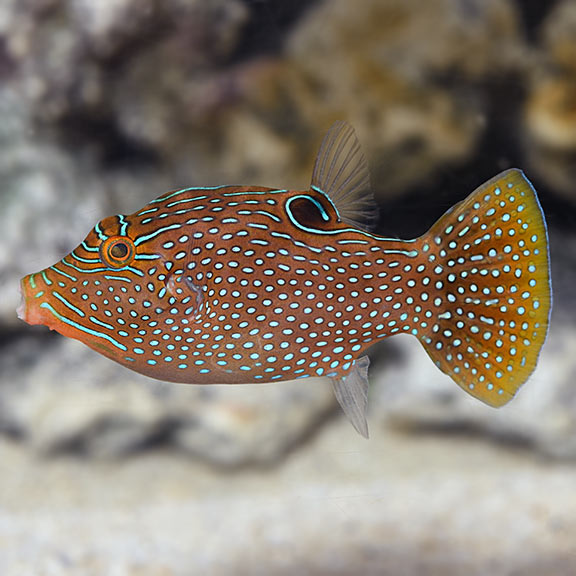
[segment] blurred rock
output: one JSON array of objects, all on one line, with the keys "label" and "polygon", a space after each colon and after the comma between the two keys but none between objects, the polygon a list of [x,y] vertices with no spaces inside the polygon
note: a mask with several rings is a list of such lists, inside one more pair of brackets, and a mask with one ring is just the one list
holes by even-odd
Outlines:
[{"label": "blurred rock", "polygon": [[0,418],[3,430],[20,439],[40,454],[70,452],[98,458],[117,458],[149,446],[174,448],[211,463],[226,466],[272,463],[313,431],[319,422],[336,409],[331,387],[319,379],[267,385],[239,386],[189,386],[158,383],[123,368],[72,340],[55,337],[48,347],[34,338],[26,338],[4,351],[9,360],[0,366]]},{"label": "blurred rock", "polygon": [[[112,57],[123,50],[128,50],[144,36],[151,34],[158,25],[159,12],[161,7],[153,0],[108,0],[104,1],[84,0],[69,0],[65,2],[60,2],[60,9],[67,17],[70,27],[76,31],[77,36],[82,38],[92,53],[101,58]],[[186,2],[180,2],[183,6]]]},{"label": "blurred rock", "polygon": [[[378,194],[391,196],[423,182],[441,168],[468,160],[484,131],[486,122],[486,91],[491,80],[519,70],[521,43],[518,27],[518,19],[513,3],[499,0],[489,1],[436,0],[425,3],[400,0],[363,0],[352,3],[345,0],[335,0],[318,4],[289,38],[285,58],[269,69],[252,70],[253,77],[246,87],[247,97],[252,100],[252,114],[261,123],[275,123],[289,141],[300,142],[300,147],[294,146],[292,157],[300,149],[300,178],[305,182],[314,159],[315,149],[309,146],[310,134],[319,135],[336,119],[346,118],[356,127],[364,148],[372,159],[374,188]],[[236,161],[255,157],[248,138],[245,149],[236,151]],[[269,138],[270,148],[279,149],[273,133]],[[258,140],[253,146],[264,147]]]},{"label": "blurred rock", "polygon": [[287,186],[307,186],[318,140],[334,120],[347,118],[356,126],[366,149],[375,160],[375,179],[379,193],[396,194],[426,179],[444,166],[468,160],[486,126],[485,91],[490,80],[518,69],[523,44],[518,29],[518,17],[511,0],[433,0],[424,6],[412,0],[362,0],[353,4],[342,0],[318,3],[289,35],[283,55],[250,62],[234,60],[245,28],[256,13],[240,0],[219,0],[208,3],[199,0],[137,1],[45,0],[32,10],[12,1],[0,31],[14,69],[19,72],[18,86],[36,118],[103,157],[115,156],[109,148],[122,147],[125,155],[147,154],[180,183],[249,182]]},{"label": "blurred rock", "polygon": [[215,463],[226,466],[235,466],[250,463],[263,464],[275,462],[291,448],[306,439],[329,414],[337,412],[336,402],[329,382],[318,379],[311,379],[307,381],[227,387],[210,388],[201,392],[202,396],[207,398],[200,409],[196,409],[193,417],[180,418],[181,424],[175,435],[175,443],[186,452]]},{"label": "blurred rock", "polygon": [[[4,41],[8,55],[19,76],[19,86],[39,119],[54,122],[61,121],[73,115],[114,114],[114,96],[126,75],[143,62],[148,65],[150,83],[138,96],[154,93],[156,88],[172,88],[176,94],[183,84],[191,82],[196,72],[209,70],[230,56],[247,16],[245,5],[239,0],[215,0],[209,3],[198,0],[171,0],[160,2],[149,0],[110,0],[103,2],[91,0],[42,0],[33,4],[10,1],[0,11],[0,37]],[[111,117],[111,123],[120,119]]]},{"label": "blurred rock", "polygon": [[134,210],[142,205],[142,180],[157,190],[167,190],[169,185],[167,178],[147,168],[134,169],[130,167],[102,173],[94,159],[89,156],[74,157],[59,144],[47,138],[45,133],[36,129],[26,102],[10,84],[0,88],[0,199],[2,203],[0,214],[0,225],[3,240],[0,244],[0,326],[22,326],[15,313],[19,300],[18,288],[20,277],[53,264],[74,247],[102,217],[124,210]]},{"label": "blurred rock", "polygon": [[527,139],[526,146],[529,160],[534,169],[552,190],[576,201],[576,4],[575,0],[563,0],[554,8],[544,24],[542,32],[542,55],[538,66],[533,70],[530,88],[524,112],[524,119]]},{"label": "blurred rock", "polygon": [[81,170],[68,155],[64,154],[61,149],[36,139],[27,110],[19,95],[8,88],[1,88],[0,93],[0,169],[2,209],[0,213],[0,227],[2,231],[2,241],[0,245],[0,324],[12,325],[17,322],[15,308],[18,302],[18,279],[34,269],[41,269],[61,258],[67,247],[74,245],[83,237],[102,213],[104,198],[97,183],[86,170]]},{"label": "blurred rock", "polygon": [[65,150],[72,164],[89,161],[98,167],[98,174],[103,181],[119,169],[140,171],[139,205],[166,190],[155,189],[149,179],[151,171],[168,178],[168,188],[189,185],[204,177],[217,175],[218,154],[211,136],[217,136],[218,128],[214,123],[215,113],[235,95],[227,75],[222,73],[238,45],[249,14],[246,4],[240,0],[170,0],[163,2],[148,0],[42,0],[33,4],[10,1],[0,6],[0,78],[18,95],[19,106],[27,115],[35,136],[49,140],[54,147]]},{"label": "blurred rock", "polygon": [[115,463],[64,458],[38,459],[8,443],[0,441],[0,457],[5,471],[0,477],[1,514],[0,519],[0,573],[4,576],[180,576],[196,574],[215,576],[463,576],[572,576],[576,535],[575,467],[535,458],[533,454],[496,448],[471,439],[410,436],[373,428],[369,443],[357,435],[343,419],[281,465],[272,469],[236,471],[232,474],[166,453],[156,452]]},{"label": "blurred rock", "polygon": [[416,340],[406,336],[394,344],[400,347],[404,360],[403,365],[384,369],[380,375],[374,377],[375,385],[370,395],[373,408],[372,427],[376,418],[390,426],[412,433],[425,435],[444,434],[482,437],[502,446],[519,446],[535,450],[546,456],[576,460],[576,391],[574,384],[576,361],[570,351],[576,346],[576,335],[573,330],[566,329],[553,331],[541,356],[537,370],[510,404],[500,409],[490,408],[469,397],[441,372],[432,370],[429,358]]}]

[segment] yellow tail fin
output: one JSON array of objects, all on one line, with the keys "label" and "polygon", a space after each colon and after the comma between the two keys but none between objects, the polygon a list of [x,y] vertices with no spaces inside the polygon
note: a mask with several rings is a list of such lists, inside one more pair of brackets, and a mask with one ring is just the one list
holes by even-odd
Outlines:
[{"label": "yellow tail fin", "polygon": [[430,280],[428,297],[435,310],[435,321],[428,324],[427,330],[419,334],[425,348],[438,367],[452,378],[471,395],[492,406],[501,406],[509,401],[534,370],[547,333],[551,304],[551,293],[547,233],[544,218],[534,189],[521,171],[511,168],[481,186],[465,200],[452,208],[419,241]]}]

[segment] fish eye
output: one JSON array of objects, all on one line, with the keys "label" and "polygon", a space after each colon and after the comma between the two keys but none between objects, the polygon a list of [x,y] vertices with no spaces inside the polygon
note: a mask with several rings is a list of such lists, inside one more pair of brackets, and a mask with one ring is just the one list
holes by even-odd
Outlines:
[{"label": "fish eye", "polygon": [[327,210],[318,199],[308,195],[301,195],[289,199],[286,206],[286,209],[292,219],[300,226],[311,228],[319,228],[325,226],[330,220],[330,216]]},{"label": "fish eye", "polygon": [[100,247],[100,255],[103,262],[108,266],[114,268],[121,268],[127,266],[133,261],[135,254],[135,245],[129,237],[116,237],[111,237],[104,241]]}]

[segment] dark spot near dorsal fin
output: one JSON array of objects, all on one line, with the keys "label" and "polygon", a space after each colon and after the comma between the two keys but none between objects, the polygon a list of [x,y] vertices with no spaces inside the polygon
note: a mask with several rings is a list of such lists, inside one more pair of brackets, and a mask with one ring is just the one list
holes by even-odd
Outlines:
[{"label": "dark spot near dorsal fin", "polygon": [[299,224],[306,227],[317,228],[325,226],[330,221],[326,219],[329,212],[326,207],[317,200],[313,200],[306,196],[301,196],[294,199],[290,204],[290,210],[293,216]]}]

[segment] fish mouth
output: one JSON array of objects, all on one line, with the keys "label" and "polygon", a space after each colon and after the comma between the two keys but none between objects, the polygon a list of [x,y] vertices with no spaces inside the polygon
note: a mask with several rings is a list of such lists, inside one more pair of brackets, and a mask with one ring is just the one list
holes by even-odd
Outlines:
[{"label": "fish mouth", "polygon": [[32,300],[33,296],[29,288],[29,276],[25,276],[20,282],[19,288],[20,298],[20,302],[16,310],[17,315],[19,319],[31,325],[42,324],[46,324],[45,315],[35,300]]},{"label": "fish mouth", "polygon": [[26,314],[26,295],[22,285],[22,280],[19,286],[20,302],[16,310],[17,315],[20,320],[27,321]]}]

